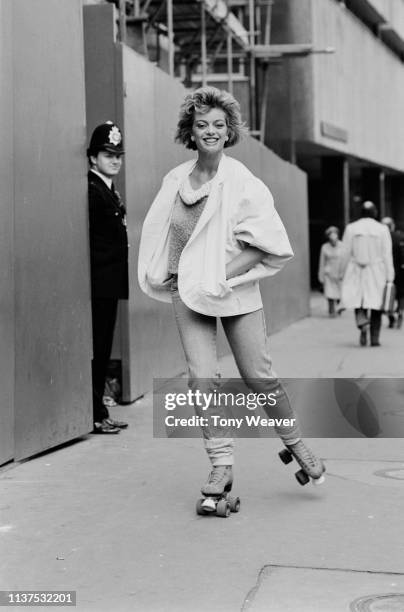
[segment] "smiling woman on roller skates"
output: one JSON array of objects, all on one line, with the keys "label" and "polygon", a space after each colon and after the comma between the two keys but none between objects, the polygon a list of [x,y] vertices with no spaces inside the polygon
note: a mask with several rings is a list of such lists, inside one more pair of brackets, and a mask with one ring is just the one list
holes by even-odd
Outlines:
[{"label": "smiling woman on roller skates", "polygon": [[[296,419],[284,389],[274,373],[269,352],[262,301],[259,288],[259,279],[276,274],[293,255],[285,229],[275,209],[271,193],[262,181],[256,177],[240,162],[224,155],[223,150],[238,143],[245,130],[242,123],[238,102],[228,93],[212,87],[203,87],[186,96],[180,110],[176,141],[197,152],[197,159],[185,162],[167,174],[144,222],[139,253],[139,283],[144,292],[155,299],[172,303],[177,324],[189,371],[189,388],[212,393],[218,386],[216,343],[217,318],[220,318],[240,373],[252,392],[277,395],[276,406],[263,406],[269,417],[279,419]],[[238,509],[237,498],[229,501],[226,495],[231,489],[233,478],[233,442],[229,427],[202,427],[205,447],[213,468],[201,491],[205,498],[198,505],[199,514],[214,511],[223,516]],[[299,475],[302,485],[310,478],[320,481],[325,467],[303,443],[295,420],[295,426],[277,426],[277,432],[287,448],[281,458],[286,462],[295,457],[302,469]],[[216,406],[216,414],[226,417],[224,409]],[[206,417],[206,413],[195,406],[198,416]]]}]

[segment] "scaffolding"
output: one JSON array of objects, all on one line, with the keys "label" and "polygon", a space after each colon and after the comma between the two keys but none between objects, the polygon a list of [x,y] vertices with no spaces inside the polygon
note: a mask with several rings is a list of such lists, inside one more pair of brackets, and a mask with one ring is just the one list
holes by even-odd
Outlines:
[{"label": "scaffolding", "polygon": [[181,80],[186,87],[219,83],[233,93],[236,85],[244,84],[247,91],[250,133],[264,142],[265,137],[269,87],[268,67],[271,62],[278,62],[287,57],[297,57],[319,52],[333,52],[332,49],[315,50],[310,44],[271,44],[271,31],[272,11],[275,0],[110,0],[118,7],[120,39],[142,53],[168,71],[170,75]]}]

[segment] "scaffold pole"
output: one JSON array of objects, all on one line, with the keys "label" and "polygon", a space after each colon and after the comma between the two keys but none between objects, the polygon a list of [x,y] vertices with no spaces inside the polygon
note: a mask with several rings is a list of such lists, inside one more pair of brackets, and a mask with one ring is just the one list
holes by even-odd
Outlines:
[{"label": "scaffold pole", "polygon": [[168,54],[169,72],[170,76],[174,77],[174,51],[175,53],[174,44],[174,39],[173,16],[173,0],[167,0],[167,16],[168,38]]},{"label": "scaffold pole", "polygon": [[201,66],[202,86],[206,87],[207,83],[207,59],[206,36],[206,17],[205,8],[203,0],[201,2]]}]

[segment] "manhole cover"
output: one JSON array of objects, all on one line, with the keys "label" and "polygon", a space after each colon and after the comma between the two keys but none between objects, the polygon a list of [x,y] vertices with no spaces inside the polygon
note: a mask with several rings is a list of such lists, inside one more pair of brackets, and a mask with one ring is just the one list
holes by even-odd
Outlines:
[{"label": "manhole cover", "polygon": [[374,472],[375,475],[380,477],[389,478],[397,480],[404,480],[404,468],[397,468],[393,469],[388,469],[378,470]]},{"label": "manhole cover", "polygon": [[351,612],[404,612],[404,594],[386,594],[382,595],[375,595],[362,597],[353,601],[350,605]]}]

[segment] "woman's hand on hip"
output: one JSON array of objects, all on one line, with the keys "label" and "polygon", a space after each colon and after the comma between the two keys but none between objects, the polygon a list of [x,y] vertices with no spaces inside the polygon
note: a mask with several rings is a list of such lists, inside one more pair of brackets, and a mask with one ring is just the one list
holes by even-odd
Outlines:
[{"label": "woman's hand on hip", "polygon": [[226,264],[226,278],[227,280],[245,273],[261,261],[267,254],[267,253],[255,247],[248,246],[232,260]]}]

